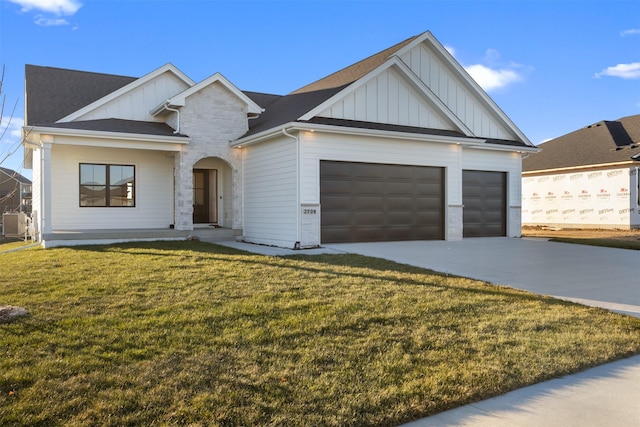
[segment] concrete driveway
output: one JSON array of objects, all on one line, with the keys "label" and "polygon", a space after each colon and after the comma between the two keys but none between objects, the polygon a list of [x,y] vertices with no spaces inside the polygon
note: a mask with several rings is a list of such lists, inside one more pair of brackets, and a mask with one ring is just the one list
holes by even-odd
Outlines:
[{"label": "concrete driveway", "polygon": [[550,242],[546,239],[497,237],[499,238],[470,238],[459,241],[424,241],[330,244],[324,246],[335,251],[353,253],[393,260],[397,262],[503,285],[625,313],[640,317],[640,251]]}]

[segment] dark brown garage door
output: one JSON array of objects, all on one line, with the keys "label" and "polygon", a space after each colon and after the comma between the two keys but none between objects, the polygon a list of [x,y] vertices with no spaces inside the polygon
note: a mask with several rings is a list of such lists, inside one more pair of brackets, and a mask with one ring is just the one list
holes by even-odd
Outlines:
[{"label": "dark brown garage door", "polygon": [[416,240],[435,240],[444,238],[444,202],[444,168],[330,161],[320,161],[321,242],[325,243]]},{"label": "dark brown garage door", "polygon": [[506,235],[506,173],[501,172],[464,170],[463,175],[463,237],[493,237]]}]

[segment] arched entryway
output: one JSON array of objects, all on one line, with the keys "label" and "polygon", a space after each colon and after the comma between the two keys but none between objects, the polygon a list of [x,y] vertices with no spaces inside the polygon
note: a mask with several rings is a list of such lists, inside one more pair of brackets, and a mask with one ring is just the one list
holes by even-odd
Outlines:
[{"label": "arched entryway", "polygon": [[199,160],[193,165],[193,222],[194,226],[204,224],[231,228],[233,219],[232,216],[232,169],[224,160],[214,157]]}]

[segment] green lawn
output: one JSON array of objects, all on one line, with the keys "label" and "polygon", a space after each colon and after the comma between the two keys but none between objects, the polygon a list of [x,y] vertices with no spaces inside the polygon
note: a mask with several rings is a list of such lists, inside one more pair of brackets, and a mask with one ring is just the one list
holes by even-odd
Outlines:
[{"label": "green lawn", "polygon": [[640,353],[640,319],[462,278],[447,276],[378,259],[352,255],[330,255],[277,258],[254,255],[200,242],[158,242],[41,250],[36,248],[0,254],[0,305],[15,305],[28,309],[31,315],[0,326],[0,425],[63,426],[183,425],[392,426],[537,382]]},{"label": "green lawn", "polygon": [[550,241],[556,242],[578,244],[607,247],[623,249],[640,250],[640,241],[625,240],[619,239],[593,238],[563,238],[558,237],[550,239]]}]

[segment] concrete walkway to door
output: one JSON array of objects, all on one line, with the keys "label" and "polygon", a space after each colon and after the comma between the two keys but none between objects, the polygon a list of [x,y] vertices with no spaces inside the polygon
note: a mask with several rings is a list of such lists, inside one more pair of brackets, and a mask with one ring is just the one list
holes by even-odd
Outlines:
[{"label": "concrete walkway to door", "polygon": [[421,241],[331,244],[325,246],[336,251],[347,252],[388,259],[401,263],[427,268],[440,272],[482,280],[495,284],[503,285],[612,310],[640,317],[640,255],[639,251],[552,242],[546,239],[497,237],[493,238],[470,238],[459,241]]}]

